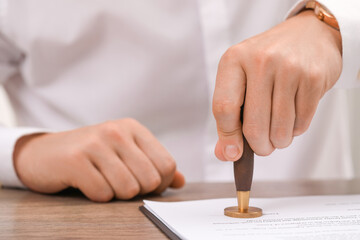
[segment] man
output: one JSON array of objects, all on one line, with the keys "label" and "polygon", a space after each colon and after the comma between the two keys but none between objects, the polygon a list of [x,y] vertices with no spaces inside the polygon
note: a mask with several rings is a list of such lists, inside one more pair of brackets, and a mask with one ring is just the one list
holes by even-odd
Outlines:
[{"label": "man", "polygon": [[[242,127],[239,121],[240,110],[246,95],[243,132],[257,155],[269,155],[275,149],[288,147],[294,136],[302,134],[309,126],[320,99],[337,81],[343,65],[343,81],[354,82],[358,69],[359,48],[357,11],[360,5],[353,0],[342,4],[334,0],[324,3],[336,17],[340,26],[340,32],[318,19],[312,10],[303,10],[305,2],[298,3],[290,14],[292,18],[280,23],[283,17],[295,2],[287,1],[184,1],[180,3],[165,1],[152,2],[86,1],[8,1],[2,20],[4,67],[1,80],[8,93],[21,126],[31,127],[1,128],[1,181],[6,186],[25,186],[35,191],[47,193],[57,192],[70,186],[78,188],[91,200],[103,202],[113,198],[128,199],[140,194],[164,191],[168,186],[180,187],[185,183],[182,174],[176,170],[175,162],[189,180],[208,180],[231,179],[230,165],[212,161],[212,149],[216,140],[216,132],[210,109],[217,63],[225,50],[233,45],[222,57],[219,66],[213,103],[219,138],[215,151],[218,159],[234,161],[242,155]],[[350,158],[339,159],[348,149],[340,144],[336,150],[328,148],[334,143],[323,130],[334,126],[333,138],[344,137],[340,122],[333,114],[334,109],[319,115],[322,127],[308,131],[318,137],[305,137],[303,141],[322,139],[329,142],[319,146],[294,143],[285,155],[293,158],[275,156],[275,161],[257,163],[255,171],[265,179],[315,177],[324,155],[316,154],[316,149],[328,149],[333,156],[329,158],[324,176],[351,177]],[[332,95],[324,104],[333,106],[338,97]]]}]

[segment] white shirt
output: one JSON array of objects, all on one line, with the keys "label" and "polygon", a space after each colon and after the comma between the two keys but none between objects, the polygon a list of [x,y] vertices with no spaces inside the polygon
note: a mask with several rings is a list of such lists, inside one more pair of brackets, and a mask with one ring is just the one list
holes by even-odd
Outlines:
[{"label": "white shirt", "polygon": [[[103,0],[52,0],[1,0],[0,80],[7,92],[16,114],[19,128],[0,127],[0,181],[6,186],[22,186],[13,168],[12,154],[16,139],[26,134],[43,131],[60,131],[98,123],[108,120],[129,117],[136,119],[151,130],[175,158],[179,168],[189,181],[202,181],[233,180],[232,165],[216,160],[213,151],[217,139],[215,123],[211,113],[211,101],[215,83],[217,64],[221,56],[228,47],[254,35],[262,32],[281,22],[296,1],[272,0],[239,1],[235,0],[133,1]],[[297,138],[288,149],[276,152],[265,159],[256,159],[254,179],[259,180],[269,179],[282,180],[305,178],[353,178],[352,161],[350,153],[347,104],[340,90],[331,90],[322,100],[312,124],[307,133]],[[355,0],[342,1],[324,0],[323,2],[336,16],[340,25],[343,42],[344,67],[342,76],[338,83],[344,86],[356,86],[360,60],[360,34],[359,3]],[[303,6],[305,2],[299,2],[289,14],[293,15]]]}]

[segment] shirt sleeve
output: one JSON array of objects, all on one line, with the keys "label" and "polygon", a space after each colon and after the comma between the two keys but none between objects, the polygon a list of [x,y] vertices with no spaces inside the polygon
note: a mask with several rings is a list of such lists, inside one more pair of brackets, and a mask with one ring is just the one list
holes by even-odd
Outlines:
[{"label": "shirt sleeve", "polygon": [[11,187],[25,188],[25,187],[20,180],[17,175],[14,167],[13,160],[13,154],[16,142],[20,138],[24,136],[32,134],[39,133],[49,132],[50,131],[38,128],[23,127],[7,128],[9,127],[0,126],[0,182],[2,186]]},{"label": "shirt sleeve", "polygon": [[[34,133],[39,132],[43,132],[42,130],[33,128],[10,128],[0,125],[0,186],[12,187],[25,188],[25,187],[19,179],[15,171],[13,160],[13,153],[15,145],[18,139],[23,136]],[[19,67],[24,57],[23,53],[11,42],[7,39],[5,35],[0,31],[0,84],[2,84],[19,71]]]},{"label": "shirt sleeve", "polygon": [[[336,18],[338,22],[342,38],[343,58],[343,67],[341,75],[334,87],[339,88],[349,88],[360,87],[360,0],[347,0],[343,1],[335,0],[321,0],[317,1],[331,11],[331,12]],[[287,13],[287,18],[294,16],[301,11],[309,0],[301,0]]]}]

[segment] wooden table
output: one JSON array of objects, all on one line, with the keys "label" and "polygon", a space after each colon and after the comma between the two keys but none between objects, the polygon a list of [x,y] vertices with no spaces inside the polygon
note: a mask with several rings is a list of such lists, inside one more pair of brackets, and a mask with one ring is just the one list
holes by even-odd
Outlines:
[{"label": "wooden table", "polygon": [[[55,195],[43,195],[21,190],[0,189],[0,239],[62,239],[66,238],[75,239],[167,239],[137,208],[142,204],[142,199],[138,198],[131,201],[114,201],[106,204],[94,203],[88,200],[76,191],[68,191]],[[254,183],[252,195],[256,197],[272,197],[306,195],[351,194],[360,193],[360,179],[350,181],[304,182],[291,182],[287,183],[281,182],[262,182]],[[192,183],[180,190],[169,190],[161,196],[146,196],[147,199],[163,201],[176,201],[215,198],[235,197],[234,183]]]}]

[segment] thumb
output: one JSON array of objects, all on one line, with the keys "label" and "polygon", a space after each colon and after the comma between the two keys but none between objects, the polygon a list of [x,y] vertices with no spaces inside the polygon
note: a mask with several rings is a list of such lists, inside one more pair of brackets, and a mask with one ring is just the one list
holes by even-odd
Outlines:
[{"label": "thumb", "polygon": [[176,171],[174,175],[174,177],[172,183],[170,185],[171,188],[177,188],[175,189],[183,187],[185,184],[185,178],[182,173],[181,173],[178,171]]},{"label": "thumb", "polygon": [[218,136],[219,138],[215,148],[215,154],[218,159],[225,161],[237,161],[242,156],[243,148],[243,143],[242,130],[240,119],[237,123],[233,123],[233,130],[229,131],[225,131],[222,129],[218,129]]},{"label": "thumb", "polygon": [[242,106],[245,100],[246,82],[246,76],[245,71],[242,66],[243,58],[244,54],[242,54],[243,48],[239,46],[240,47],[235,46],[228,49],[221,59],[219,63],[213,99],[212,109],[217,125],[217,129],[219,140],[215,152],[216,155],[220,160],[235,161],[241,157],[243,149],[242,128],[240,119]]}]

